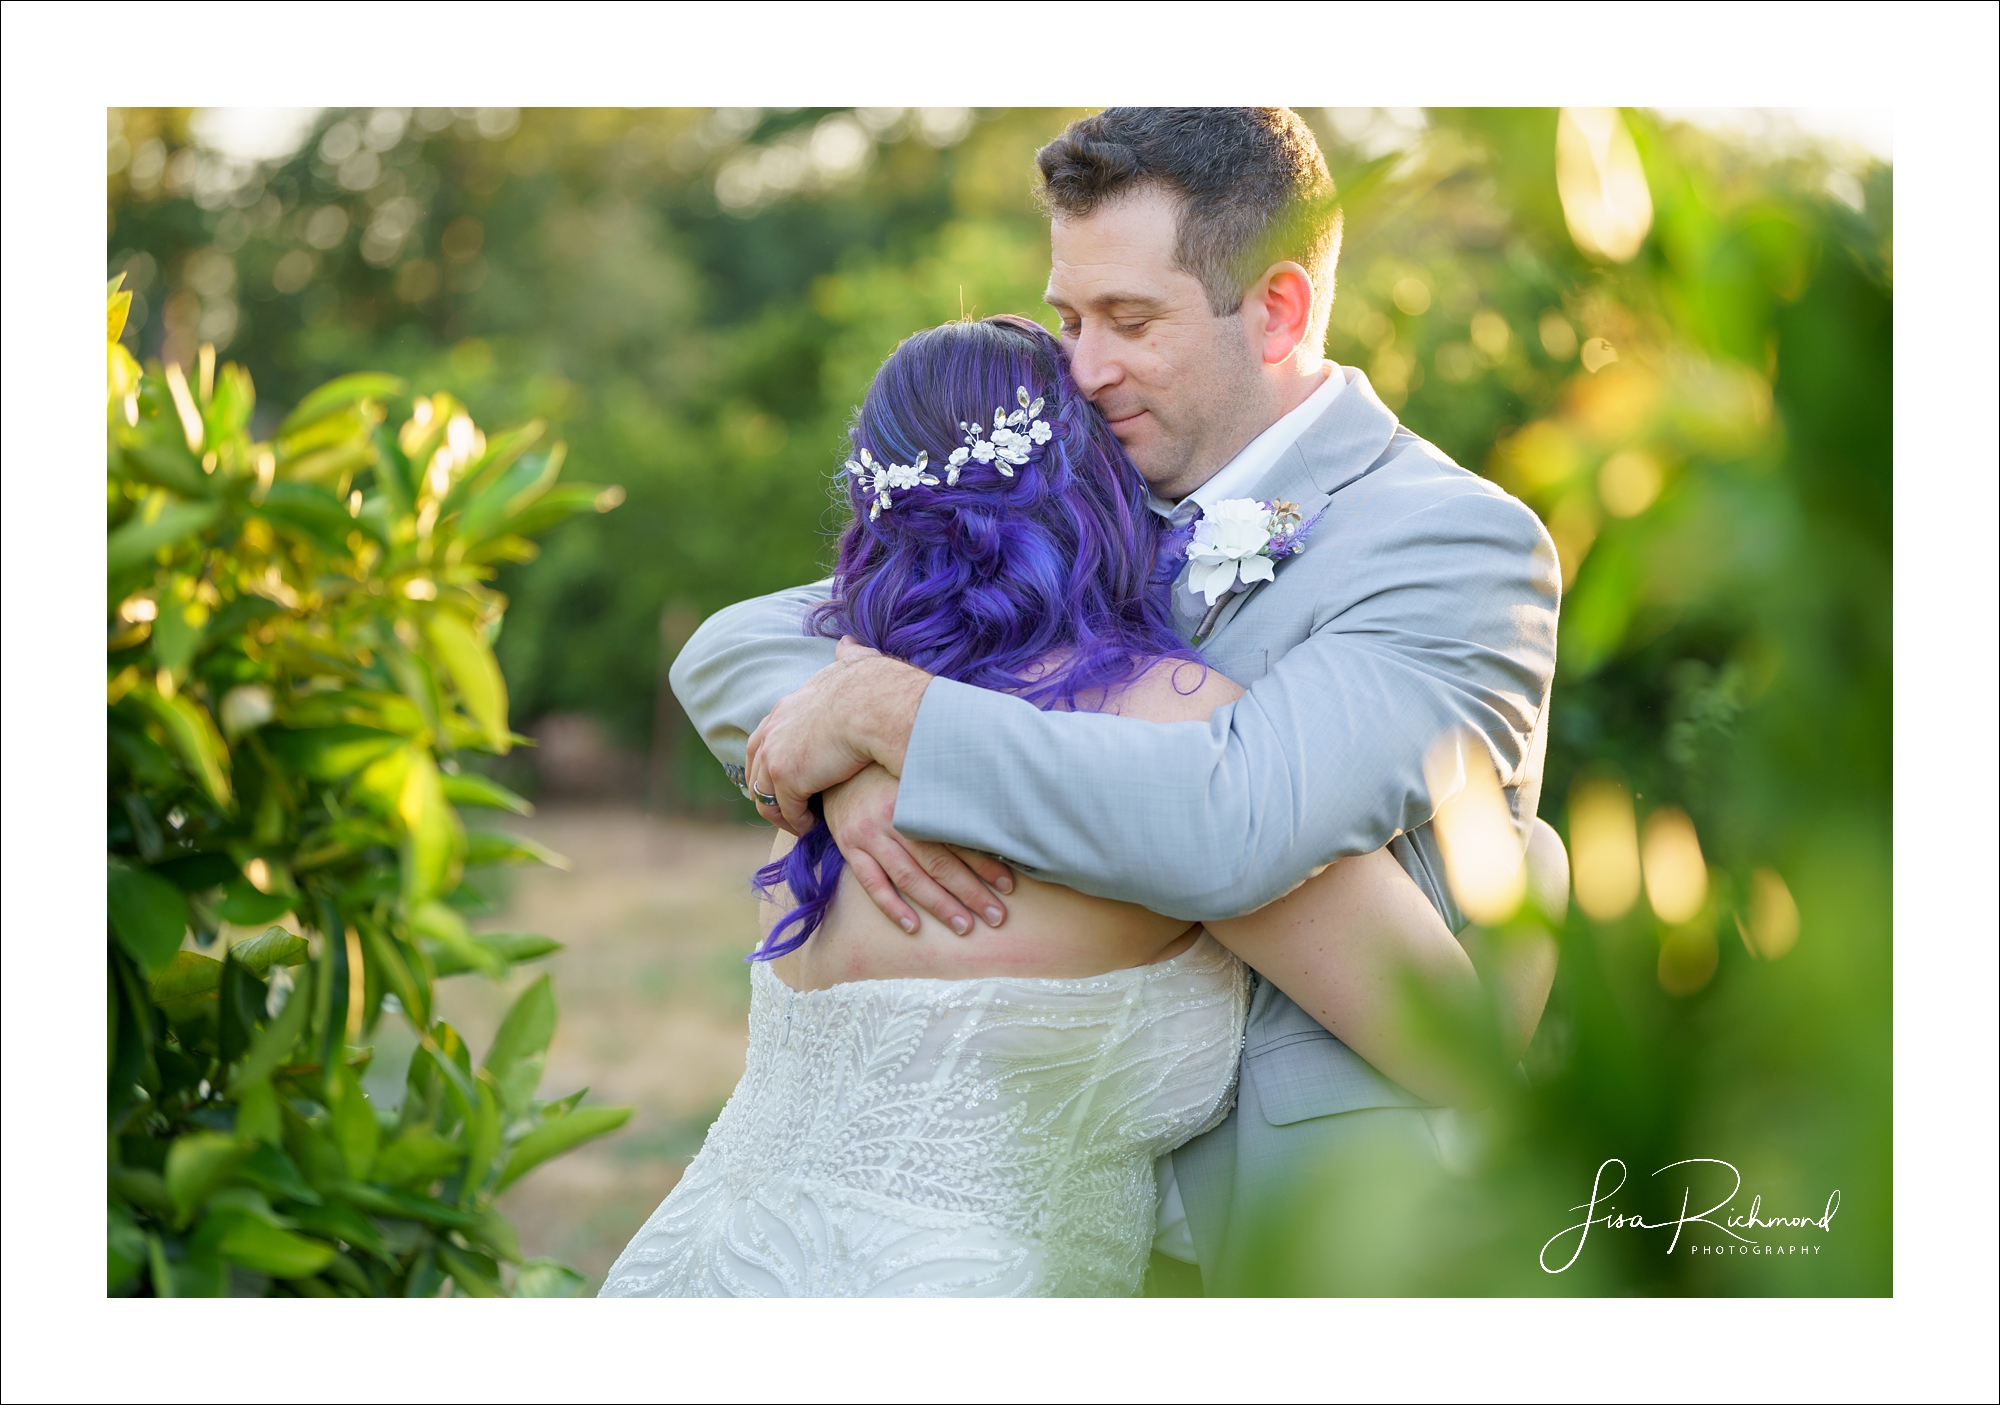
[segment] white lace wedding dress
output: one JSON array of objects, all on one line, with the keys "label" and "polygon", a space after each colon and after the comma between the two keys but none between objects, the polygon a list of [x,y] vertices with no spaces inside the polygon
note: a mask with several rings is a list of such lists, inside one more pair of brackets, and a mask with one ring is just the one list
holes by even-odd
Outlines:
[{"label": "white lace wedding dress", "polygon": [[614,1263],[599,1296],[1125,1296],[1139,1291],[1155,1225],[1154,1159],[1220,1122],[1232,1096],[1248,997],[1244,968],[1206,933],[1172,961],[1083,979],[872,980],[794,993],[764,963],[753,967],[747,1071],[682,1179]]}]

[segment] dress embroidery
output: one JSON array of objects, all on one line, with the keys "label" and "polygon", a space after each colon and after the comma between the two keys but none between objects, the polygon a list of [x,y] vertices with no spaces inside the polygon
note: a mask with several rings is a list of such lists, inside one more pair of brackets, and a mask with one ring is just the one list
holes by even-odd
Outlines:
[{"label": "dress embroidery", "polygon": [[1230,1107],[1247,1004],[1245,968],[1206,934],[1172,961],[1083,979],[876,980],[794,993],[765,965],[754,966],[747,1070],[686,1174],[613,1265],[600,1296],[1129,1296],[1139,1290],[1155,1225],[1155,1159],[1219,1123]]}]

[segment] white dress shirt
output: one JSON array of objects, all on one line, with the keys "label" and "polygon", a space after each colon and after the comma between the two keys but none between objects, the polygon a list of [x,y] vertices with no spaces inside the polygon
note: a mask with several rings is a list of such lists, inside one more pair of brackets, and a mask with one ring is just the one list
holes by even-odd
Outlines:
[{"label": "white dress shirt", "polygon": [[1149,495],[1151,510],[1179,525],[1214,503],[1236,497],[1248,497],[1270,469],[1332,403],[1358,371],[1329,363],[1323,381],[1306,400],[1268,427],[1203,484],[1177,503]]}]

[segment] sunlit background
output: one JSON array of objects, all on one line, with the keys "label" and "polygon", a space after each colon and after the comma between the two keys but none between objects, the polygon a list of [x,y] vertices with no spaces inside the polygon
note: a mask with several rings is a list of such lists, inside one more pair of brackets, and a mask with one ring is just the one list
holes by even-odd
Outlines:
[{"label": "sunlit background", "polygon": [[[1328,351],[1359,367],[1412,428],[1535,507],[1557,543],[1566,593],[1542,812],[1567,838],[1575,875],[1557,989],[1518,1090],[1489,1119],[1479,1174],[1425,1199],[1380,1199],[1358,1172],[1327,1171],[1304,1222],[1264,1260],[1268,1291],[1880,1293],[1889,1284],[1889,772],[1891,167],[1887,123],[1865,112],[1311,109],[1348,216]],[[1075,112],[946,108],[633,110],[112,110],[108,126],[108,266],[135,294],[125,339],[140,356],[191,365],[204,342],[254,375],[261,439],[302,392],[343,371],[382,369],[463,400],[481,425],[547,419],[582,477],[623,486],[624,506],[572,522],[498,583],[513,599],[498,646],[519,728],[542,743],[508,758],[506,780],[542,803],[525,828],[575,862],[492,886],[489,927],[533,926],[570,944],[553,962],[564,1007],[549,1079],[640,1107],[629,1129],[512,1193],[527,1245],[598,1274],[683,1166],[741,1067],[752,917],[744,881],[764,842],[662,686],[664,664],[705,614],[733,600],[821,575],[838,520],[826,490],[846,416],[881,358],[910,330],[961,315],[1042,309],[1047,234],[1031,200],[1032,153]],[[1812,1260],[1668,1256],[1661,1236],[1609,1237],[1559,1277],[1535,1259],[1610,1155],[1644,1172],[1687,1155],[1727,1158],[1771,1205],[1814,1210],[1839,1188],[1841,1216]],[[1355,1279],[1326,1251],[1365,1204],[1371,1233],[1400,1236],[1393,1278]],[[1488,886],[1497,923],[1519,902],[1519,875],[1447,833],[1455,883]],[[506,992],[471,986],[454,1018],[475,1033],[498,1018]],[[1472,786],[1453,832],[1476,837],[1483,792]],[[396,1049],[378,1039],[379,1087],[393,1094]]]}]

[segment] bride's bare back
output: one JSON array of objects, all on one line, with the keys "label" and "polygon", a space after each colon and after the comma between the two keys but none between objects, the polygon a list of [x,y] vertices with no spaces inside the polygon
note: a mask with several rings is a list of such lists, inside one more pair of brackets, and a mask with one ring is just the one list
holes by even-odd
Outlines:
[{"label": "bride's bare back", "polygon": [[[819,929],[801,948],[771,963],[775,974],[795,991],[824,989],[847,981],[917,977],[957,980],[991,976],[1066,978],[1090,976],[1171,958],[1192,943],[1199,927],[1131,904],[1095,897],[1018,873],[1005,924],[997,929],[978,926],[964,938],[920,909],[918,931],[908,934],[880,911],[847,868]],[[1215,670],[1179,660],[1164,660],[1096,710],[1162,723],[1206,720],[1215,707],[1241,696],[1244,690]],[[785,909],[768,901],[761,908],[763,930],[768,933]],[[780,833],[771,854],[775,858],[786,852],[794,841]]]}]

